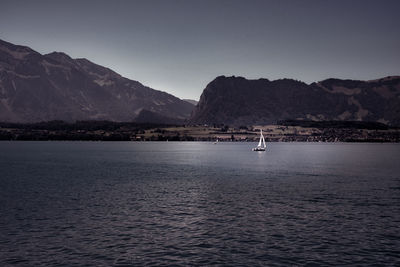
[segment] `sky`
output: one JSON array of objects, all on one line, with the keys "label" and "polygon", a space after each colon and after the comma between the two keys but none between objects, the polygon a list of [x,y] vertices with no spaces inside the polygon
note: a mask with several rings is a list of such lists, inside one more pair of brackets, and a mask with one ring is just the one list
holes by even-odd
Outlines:
[{"label": "sky", "polygon": [[273,1],[243,0],[156,0],[130,1],[116,0],[102,1],[60,0],[42,1],[0,0],[0,39],[16,44],[25,45],[43,54],[58,51],[64,52],[74,58],[87,58],[93,62],[107,67],[130,79],[135,80],[155,89],[165,91],[178,97],[198,100],[205,86],[219,75],[240,76],[252,79],[265,78],[272,80],[283,78],[292,78],[309,83],[333,77],[337,78],[369,80],[392,75],[400,75],[400,1],[378,0],[346,0],[294,1],[280,0]]}]

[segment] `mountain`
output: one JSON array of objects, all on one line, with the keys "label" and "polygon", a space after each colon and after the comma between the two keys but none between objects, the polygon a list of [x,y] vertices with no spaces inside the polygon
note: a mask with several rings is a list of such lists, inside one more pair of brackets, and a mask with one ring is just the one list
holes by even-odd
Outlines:
[{"label": "mountain", "polygon": [[220,76],[208,84],[202,93],[199,103],[195,108],[189,121],[193,124],[219,124],[242,125],[270,124],[282,120],[294,119],[322,121],[329,120],[352,121],[367,121],[380,122],[391,125],[400,125],[400,76],[394,76],[368,81],[329,79],[319,82],[310,84],[290,79],[284,79],[271,81],[267,79],[249,80],[242,77],[230,77]]},{"label": "mountain", "polygon": [[195,106],[198,104],[198,101],[190,99],[181,99]]},{"label": "mountain", "polygon": [[182,122],[190,116],[193,106],[185,101],[166,93],[149,88],[138,82],[123,77],[112,70],[96,64],[86,59],[73,59],[64,53],[56,52],[43,55],[27,47],[16,45],[0,40],[0,121],[7,122],[32,122],[56,120],[74,121],[83,120],[135,121],[136,117],[142,121],[144,117],[160,119],[164,118],[169,122]]}]

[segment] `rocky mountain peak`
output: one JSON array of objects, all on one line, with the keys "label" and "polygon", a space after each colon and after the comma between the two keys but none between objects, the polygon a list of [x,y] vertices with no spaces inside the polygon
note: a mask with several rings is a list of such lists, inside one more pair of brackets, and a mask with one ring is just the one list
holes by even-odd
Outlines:
[{"label": "rocky mountain peak", "polygon": [[[67,121],[86,120],[136,121],[135,119],[153,119],[160,120],[160,116],[169,122],[174,121],[182,124],[189,116],[194,106],[169,94],[149,88],[136,81],[125,78],[108,68],[96,64],[86,59],[74,59],[62,52],[54,52],[42,55],[29,48],[15,45],[4,41],[0,41],[0,121],[7,122],[32,122],[56,120],[63,120]],[[142,110],[148,110],[152,116],[146,115],[139,116]]]},{"label": "rocky mountain peak", "polygon": [[193,112],[190,120],[191,124],[224,124],[241,125],[272,124],[282,120],[315,120],[319,121],[328,120],[348,120],[380,122],[395,125],[400,125],[400,78],[384,78],[372,81],[344,80],[333,78],[310,84],[291,79],[283,79],[271,81],[267,79],[249,80],[242,77],[231,77],[219,76],[207,85],[202,94],[199,102]]}]

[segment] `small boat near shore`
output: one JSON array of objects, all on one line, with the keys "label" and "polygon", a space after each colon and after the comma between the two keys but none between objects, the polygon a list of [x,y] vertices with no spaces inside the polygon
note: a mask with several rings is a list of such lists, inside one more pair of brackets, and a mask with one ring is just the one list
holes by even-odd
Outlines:
[{"label": "small boat near shore", "polygon": [[260,129],[260,139],[258,144],[257,147],[253,148],[252,151],[265,151],[266,149],[266,145],[264,137],[262,133],[262,129]]}]

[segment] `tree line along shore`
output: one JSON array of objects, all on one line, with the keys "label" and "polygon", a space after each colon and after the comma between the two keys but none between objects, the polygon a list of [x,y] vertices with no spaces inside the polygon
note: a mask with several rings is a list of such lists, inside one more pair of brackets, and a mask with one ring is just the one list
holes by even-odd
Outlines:
[{"label": "tree line along shore", "polygon": [[280,121],[273,125],[234,126],[224,125],[172,125],[145,123],[115,122],[105,121],[78,121],[73,123],[61,121],[55,121],[35,123],[0,123],[0,140],[17,140],[36,141],[59,140],[104,141],[218,141],[231,141],[253,142],[258,140],[261,128],[267,142],[400,142],[400,128],[374,122],[326,121],[304,121],[289,120]]}]

